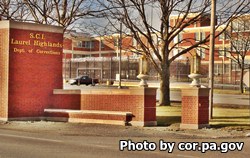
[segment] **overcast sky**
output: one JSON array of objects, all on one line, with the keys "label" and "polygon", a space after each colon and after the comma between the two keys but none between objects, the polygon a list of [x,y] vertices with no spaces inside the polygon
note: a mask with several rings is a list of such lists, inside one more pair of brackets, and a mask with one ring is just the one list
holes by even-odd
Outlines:
[{"label": "overcast sky", "polygon": [[[86,29],[81,29],[89,32],[89,30],[93,30],[99,32],[103,31],[103,28],[100,28],[107,26],[108,22],[108,20],[104,18],[105,19],[101,19],[92,18],[88,19],[84,19],[83,21],[84,25],[81,24],[81,28],[85,28]],[[161,14],[160,11],[160,10],[156,4],[151,4],[147,6],[146,5],[147,15],[148,21],[154,28],[159,29],[160,24],[160,20],[159,15]],[[218,15],[222,15],[220,11],[222,9],[225,11],[229,12],[233,10],[226,9],[228,10],[224,10],[229,6],[230,6],[237,2],[239,0],[234,1],[230,0],[217,0],[217,13]],[[205,0],[195,0],[193,5],[192,7],[194,8],[201,5],[202,7]],[[119,31],[112,28],[114,27],[110,25],[110,26],[107,28],[114,31],[113,33]],[[116,27],[119,29],[119,22],[115,20],[114,19]],[[248,4],[250,0],[244,0],[247,1],[248,1]],[[249,13],[250,11],[250,10],[248,11]],[[226,8],[225,5],[227,6]],[[94,24],[95,26],[92,25]],[[222,7],[223,5],[224,7]],[[208,12],[210,12],[209,10]],[[95,32],[94,34],[96,34]]]}]

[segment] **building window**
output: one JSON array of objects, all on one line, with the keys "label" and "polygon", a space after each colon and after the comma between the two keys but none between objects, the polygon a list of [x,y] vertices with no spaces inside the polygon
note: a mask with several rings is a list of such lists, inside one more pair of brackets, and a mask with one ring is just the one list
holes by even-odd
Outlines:
[{"label": "building window", "polygon": [[76,44],[76,45],[78,48],[82,48],[83,46],[83,42],[82,41],[78,41]]},{"label": "building window", "polygon": [[220,50],[218,51],[219,57],[223,57],[225,53],[225,51],[224,50]]},{"label": "building window", "polygon": [[104,44],[103,40],[100,40],[100,47],[103,48],[104,48]]},{"label": "building window", "polygon": [[219,40],[224,40],[224,33],[223,33],[219,35]]},{"label": "building window", "polygon": [[182,42],[183,38],[183,34],[181,33],[179,33],[178,36],[178,42]]},{"label": "building window", "polygon": [[199,55],[201,59],[205,59],[206,55],[205,52],[205,48],[197,48],[197,51],[198,57]]},{"label": "building window", "polygon": [[225,55],[225,57],[230,58],[231,56],[232,55],[228,52],[226,52]]},{"label": "building window", "polygon": [[196,32],[195,35],[195,41],[199,41],[200,40],[200,36],[199,38],[200,35],[199,32]]},{"label": "building window", "polygon": [[180,33],[174,38],[174,43],[181,43],[183,39],[183,35],[184,34]]},{"label": "building window", "polygon": [[205,32],[196,32],[195,35],[195,40],[197,41],[201,41],[205,39],[206,37]]},{"label": "building window", "polygon": [[229,40],[229,35],[228,34],[224,32],[225,33],[220,34],[219,36],[219,40]]},{"label": "building window", "polygon": [[115,47],[117,47],[118,46],[119,38],[114,38],[113,41]]},{"label": "building window", "polygon": [[83,43],[85,44],[83,45],[85,49],[86,48],[93,48],[94,44],[94,42],[92,41],[84,41]]},{"label": "building window", "polygon": [[205,59],[206,55],[205,53],[205,49],[203,47],[200,52],[200,55],[201,59]]},{"label": "building window", "polygon": [[223,49],[222,49],[218,51],[219,57],[230,57],[230,53],[229,48],[225,48]]},{"label": "building window", "polygon": [[230,51],[230,49],[229,48],[225,48],[225,57],[229,57],[228,58],[231,56]]}]

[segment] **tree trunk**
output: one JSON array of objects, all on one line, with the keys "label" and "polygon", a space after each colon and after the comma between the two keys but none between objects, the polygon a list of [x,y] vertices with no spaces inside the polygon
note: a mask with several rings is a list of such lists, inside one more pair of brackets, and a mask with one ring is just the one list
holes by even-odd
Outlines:
[{"label": "tree trunk", "polygon": [[164,64],[162,68],[162,72],[160,78],[160,102],[159,100],[160,106],[170,106],[170,72],[169,67],[170,69],[169,65],[165,64]]},{"label": "tree trunk", "polygon": [[243,85],[244,81],[243,83],[244,71],[244,65],[241,66],[240,80],[240,92],[243,93],[244,93],[244,83]]}]

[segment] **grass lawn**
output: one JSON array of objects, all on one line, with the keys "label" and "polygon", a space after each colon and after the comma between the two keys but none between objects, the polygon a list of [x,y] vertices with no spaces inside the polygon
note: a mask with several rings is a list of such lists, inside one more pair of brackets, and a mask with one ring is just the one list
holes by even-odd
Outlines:
[{"label": "grass lawn", "polygon": [[241,94],[239,90],[235,90],[221,89],[214,89],[214,93],[221,94],[231,94],[244,95],[249,95],[249,91],[246,91],[242,94],[242,92]]},{"label": "grass lawn", "polygon": [[[225,107],[215,106],[213,109],[213,118],[210,122],[211,127],[216,128],[218,128],[230,126],[240,126],[245,127],[250,129],[250,111],[249,109],[245,109],[229,107]],[[172,106],[157,106],[156,110],[157,120],[159,126],[168,126],[177,123],[181,123],[181,108],[180,103],[173,103]]]}]

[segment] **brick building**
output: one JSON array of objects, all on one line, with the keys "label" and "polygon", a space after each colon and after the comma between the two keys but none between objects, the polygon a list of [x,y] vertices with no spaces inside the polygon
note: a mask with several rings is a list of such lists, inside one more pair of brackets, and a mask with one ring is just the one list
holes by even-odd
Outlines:
[{"label": "brick building", "polygon": [[[243,15],[232,20],[230,26],[227,31],[218,36],[215,40],[215,50],[214,54],[215,58],[215,79],[217,78],[222,83],[235,83],[240,79],[237,79],[238,75],[239,69],[238,65],[231,59],[231,52],[235,51],[232,45],[237,39],[231,37],[238,32],[245,32],[245,35],[249,35],[250,29],[249,19],[250,15]],[[75,31],[71,32],[66,32],[64,38],[64,59],[74,58],[93,57],[114,57],[119,55],[119,34],[114,34],[110,36],[97,37],[93,37],[88,34],[79,33]],[[172,43],[173,45],[178,43],[177,47],[172,51],[172,55],[174,55],[180,51],[180,49],[184,49],[200,40],[202,40],[207,37],[210,33],[210,14],[205,14],[194,24],[189,26],[182,31],[179,35],[175,37]],[[187,59],[193,54],[196,53],[202,58],[201,64],[202,64],[200,72],[204,75],[208,74],[209,47],[209,43],[206,43],[200,47],[195,49],[184,55],[180,56],[176,61],[179,62],[186,63]],[[132,36],[122,37],[122,56],[136,57],[139,56],[132,52],[134,47],[138,47],[136,42]],[[170,24],[174,25],[181,18],[172,14]],[[216,35],[223,30],[225,26],[221,26],[216,30]],[[245,59],[247,62],[250,61],[250,52],[248,51]],[[155,36],[154,40],[160,45],[160,40]],[[239,22],[239,19],[243,19],[243,24]],[[191,14],[188,16],[196,16],[195,14]]]},{"label": "brick building", "polygon": [[[76,32],[77,31],[66,31],[65,35],[64,36],[64,53],[66,58],[72,58],[93,57],[109,57],[118,56],[118,52],[119,46],[118,48],[119,38],[119,34],[113,34],[112,36],[94,37],[90,36],[89,34]],[[132,53],[128,53],[127,51],[130,46],[132,42],[132,38],[130,37],[125,37],[127,38],[123,38],[122,43],[123,55],[132,55]]]},{"label": "brick building", "polygon": [[[114,34],[110,36],[101,36],[93,37],[89,34],[75,31],[66,31],[64,37],[64,54],[66,54],[67,58],[75,58],[92,56],[96,57],[101,56],[116,56],[117,54],[119,39],[119,34]],[[202,40],[210,34],[210,16],[211,15],[207,14],[200,18],[202,19],[194,24],[189,26],[173,40],[173,44],[174,44],[181,40],[185,39],[189,39],[188,42],[182,42],[181,47],[185,48],[189,45],[193,44],[197,41]],[[229,57],[229,53],[225,53],[230,51],[231,46],[229,37],[224,33],[216,38],[215,43],[215,49],[216,47],[215,55],[215,61],[220,61],[222,56]],[[245,15],[237,18],[231,22],[231,27],[228,29],[232,29],[232,33],[237,31],[241,31],[250,32],[250,19],[250,15]],[[137,45],[136,41],[134,40],[132,36],[122,37],[122,45],[123,55],[133,55],[131,52],[132,47]],[[203,61],[208,61],[208,52],[207,48],[209,43],[206,43],[203,49],[197,48],[195,51],[202,57]],[[172,14],[170,24],[175,25],[175,24],[179,17]],[[241,23],[236,19],[244,19],[245,23],[241,27]],[[220,26],[217,30],[216,34],[217,34],[226,26]],[[179,51],[177,50],[173,50],[173,55]],[[156,39],[158,43],[160,43],[160,39]],[[195,16],[195,14],[191,14],[190,16]],[[183,56],[179,58],[184,58]]]}]

